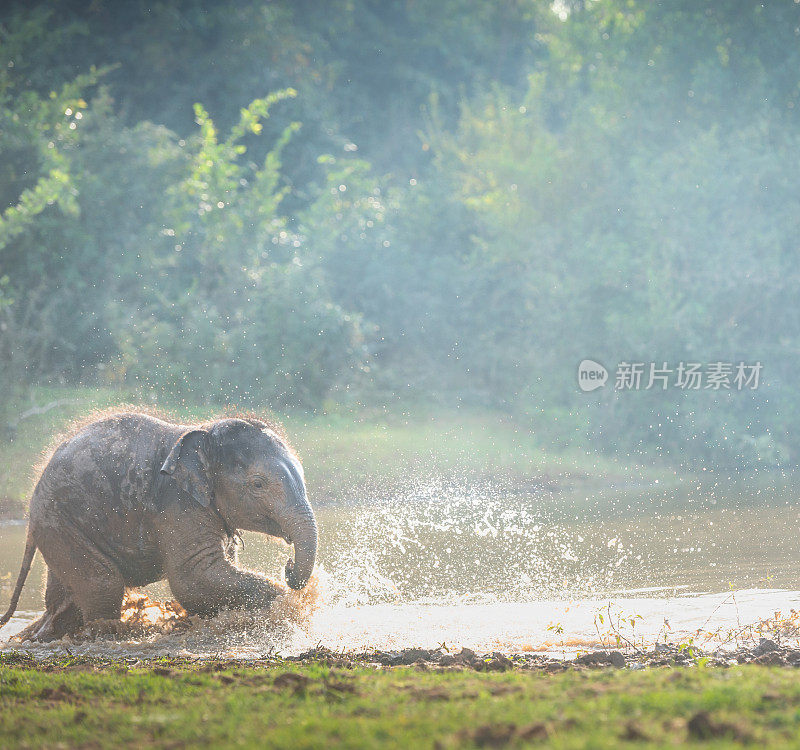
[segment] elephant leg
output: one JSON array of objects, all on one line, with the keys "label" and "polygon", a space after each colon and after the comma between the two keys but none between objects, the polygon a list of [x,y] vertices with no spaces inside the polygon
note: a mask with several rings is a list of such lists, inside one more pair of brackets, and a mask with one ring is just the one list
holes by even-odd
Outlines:
[{"label": "elephant leg", "polygon": [[276,598],[287,591],[285,587],[270,580],[260,573],[239,568],[231,562],[233,549],[221,536],[219,528],[205,526],[197,522],[193,515],[179,517],[162,540],[165,572],[172,594],[188,613],[203,616],[213,615],[224,609],[257,609],[269,607]]},{"label": "elephant leg", "polygon": [[68,634],[77,631],[84,623],[79,609],[66,590],[49,569],[45,594],[46,610],[42,616],[18,633],[16,637],[22,641],[29,640],[44,642],[59,639]]},{"label": "elephant leg", "polygon": [[62,638],[66,634],[76,632],[84,623],[79,609],[66,590],[50,570],[48,570],[47,583],[45,596],[46,610],[43,616],[20,634],[24,638],[29,638],[40,641],[49,641]]},{"label": "elephant leg", "polygon": [[99,550],[77,529],[63,526],[44,533],[39,547],[48,566],[48,592],[50,592],[50,570],[55,581],[52,593],[53,603],[59,602],[55,611],[62,610],[61,619],[66,620],[74,613],[69,606],[76,607],[83,623],[99,619],[119,619],[124,592],[124,580],[113,561]]},{"label": "elephant leg", "polygon": [[168,572],[168,580],[172,593],[184,609],[191,614],[206,616],[212,615],[224,609],[254,609],[267,607],[280,595],[286,592],[286,588],[268,579],[262,574],[234,567],[224,556],[220,547],[216,563],[212,566],[197,570],[185,568]]},{"label": "elephant leg", "polygon": [[51,614],[51,621],[50,626],[53,638],[59,638],[68,633],[74,632],[84,625],[80,610],[74,601],[52,572],[48,570],[48,575],[45,599],[47,612]]}]

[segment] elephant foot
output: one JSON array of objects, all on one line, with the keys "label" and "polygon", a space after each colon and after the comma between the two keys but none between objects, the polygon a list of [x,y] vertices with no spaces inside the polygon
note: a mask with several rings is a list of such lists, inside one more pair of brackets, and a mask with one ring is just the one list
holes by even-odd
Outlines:
[{"label": "elephant foot", "polygon": [[18,633],[15,637],[22,641],[28,640],[40,642],[47,642],[60,639],[79,630],[83,625],[83,619],[77,606],[70,602],[61,606],[53,612],[46,611],[39,619]]}]

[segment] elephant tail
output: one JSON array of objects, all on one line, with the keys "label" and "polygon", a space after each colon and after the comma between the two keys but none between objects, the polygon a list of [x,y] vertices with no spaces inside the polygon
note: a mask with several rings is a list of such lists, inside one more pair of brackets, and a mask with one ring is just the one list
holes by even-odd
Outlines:
[{"label": "elephant tail", "polygon": [[21,567],[13,594],[12,595],[9,607],[5,614],[0,619],[0,627],[4,626],[11,618],[15,610],[26,579],[30,570],[31,566],[36,550],[36,544],[29,529]]}]

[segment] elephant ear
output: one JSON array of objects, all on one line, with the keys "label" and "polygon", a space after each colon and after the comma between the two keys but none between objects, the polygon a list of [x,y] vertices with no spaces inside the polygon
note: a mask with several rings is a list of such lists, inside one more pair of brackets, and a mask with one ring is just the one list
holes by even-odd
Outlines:
[{"label": "elephant ear", "polygon": [[160,469],[160,473],[173,476],[181,494],[189,497],[203,507],[209,507],[213,498],[213,492],[211,470],[209,433],[203,430],[192,430],[183,434],[174,445]]}]

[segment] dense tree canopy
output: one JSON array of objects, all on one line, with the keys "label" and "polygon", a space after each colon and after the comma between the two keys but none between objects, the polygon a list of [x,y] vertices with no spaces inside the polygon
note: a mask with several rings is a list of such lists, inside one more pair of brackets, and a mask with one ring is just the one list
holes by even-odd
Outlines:
[{"label": "dense tree canopy", "polygon": [[[111,382],[209,399],[315,409],[328,403],[431,399],[480,404],[510,411],[546,440],[608,448],[660,450],[674,460],[759,461],[782,465],[799,455],[791,426],[800,403],[800,316],[799,289],[800,6],[796,3],[698,0],[567,2],[444,0],[225,1],[129,2],[53,0],[7,4],[0,17],[0,372],[3,400],[36,382]],[[587,395],[576,389],[576,364],[594,358],[612,371],[620,362],[762,362],[760,388],[614,392],[613,384]]]}]

